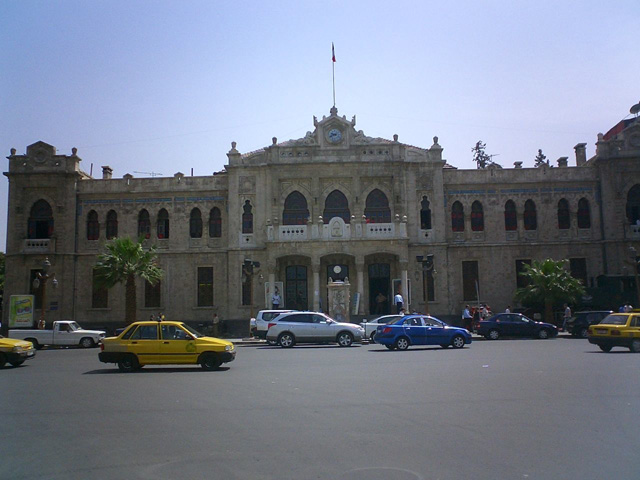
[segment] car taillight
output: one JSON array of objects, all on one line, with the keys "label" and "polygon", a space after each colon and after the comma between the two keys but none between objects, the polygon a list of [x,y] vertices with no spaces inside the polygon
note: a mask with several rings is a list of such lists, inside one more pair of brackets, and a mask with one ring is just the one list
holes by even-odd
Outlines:
[{"label": "car taillight", "polygon": [[382,332],[384,334],[390,333],[392,331],[391,327],[385,327]]},{"label": "car taillight", "polygon": [[610,333],[612,336],[619,335],[617,336],[621,335],[621,332],[619,330],[614,329],[610,331]]},{"label": "car taillight", "polygon": [[104,342],[103,344],[101,341],[100,346],[101,351],[104,351]]},{"label": "car taillight", "polygon": [[268,330],[271,326],[275,326],[277,324],[275,323],[269,323],[268,326]]}]

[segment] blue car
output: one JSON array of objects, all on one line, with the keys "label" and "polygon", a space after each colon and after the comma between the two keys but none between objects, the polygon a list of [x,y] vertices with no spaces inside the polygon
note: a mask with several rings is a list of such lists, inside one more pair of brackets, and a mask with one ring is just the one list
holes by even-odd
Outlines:
[{"label": "blue car", "polygon": [[392,323],[378,327],[375,336],[375,342],[384,345],[389,349],[405,350],[411,345],[439,345],[444,348],[451,346],[458,349],[472,342],[471,333],[466,329],[450,326],[434,317],[423,315],[408,315]]},{"label": "blue car", "polygon": [[485,320],[481,320],[477,325],[476,333],[485,336],[486,339],[495,340],[503,336],[508,336],[512,337],[519,336],[524,336],[545,339],[554,337],[558,334],[558,330],[555,325],[547,323],[534,321],[521,314],[513,313],[499,313]]}]

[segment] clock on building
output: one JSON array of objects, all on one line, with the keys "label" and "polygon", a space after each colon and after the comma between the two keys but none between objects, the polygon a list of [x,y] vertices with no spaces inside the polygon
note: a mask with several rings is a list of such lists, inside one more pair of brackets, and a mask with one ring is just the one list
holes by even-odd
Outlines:
[{"label": "clock on building", "polygon": [[328,135],[329,141],[333,143],[339,143],[342,139],[342,134],[340,130],[336,128],[332,128],[334,129],[329,130]]}]

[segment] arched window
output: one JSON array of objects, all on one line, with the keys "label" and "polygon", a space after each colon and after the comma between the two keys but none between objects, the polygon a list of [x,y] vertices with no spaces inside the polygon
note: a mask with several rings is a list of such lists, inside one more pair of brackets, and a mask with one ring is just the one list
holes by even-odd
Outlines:
[{"label": "arched window", "polygon": [[590,209],[589,201],[585,198],[581,198],[578,203],[578,213],[577,211],[578,228],[583,229],[587,229],[591,228]]},{"label": "arched window", "polygon": [[209,237],[217,238],[221,237],[222,231],[222,222],[220,209],[216,207],[213,207],[210,212],[209,221]]},{"label": "arched window", "polygon": [[504,216],[505,224],[505,231],[513,231],[517,230],[517,214],[515,202],[509,199],[505,204]]},{"label": "arched window", "polygon": [[636,183],[629,191],[627,195],[627,199],[626,208],[627,218],[630,224],[636,225],[640,219],[640,185]]},{"label": "arched window", "polygon": [[106,235],[107,239],[112,239],[117,237],[118,233],[118,225],[117,214],[114,210],[110,210],[107,214],[106,223]]},{"label": "arched window", "polygon": [[159,211],[157,219],[157,239],[169,239],[169,216],[167,210],[163,208]]},{"label": "arched window", "polygon": [[150,219],[148,211],[144,209],[140,211],[138,218],[138,236],[146,239],[150,238]]},{"label": "arched window", "polygon": [[452,206],[451,216],[452,228],[452,232],[464,232],[464,209],[462,204],[457,200]]},{"label": "arched window", "polygon": [[524,211],[524,226],[525,230],[537,230],[537,216],[535,203],[530,199],[525,202]]},{"label": "arched window", "polygon": [[569,204],[567,200],[563,198],[558,203],[557,215],[558,219],[558,228],[562,230],[563,229],[570,229],[570,215]]},{"label": "arched window", "polygon": [[323,219],[326,224],[334,217],[339,217],[343,219],[346,224],[350,223],[350,212],[347,199],[343,193],[338,190],[333,190],[327,197],[325,201],[325,206],[323,214]]},{"label": "arched window", "polygon": [[28,221],[28,239],[46,239],[51,238],[53,231],[53,219],[52,210],[48,202],[42,199],[41,199],[33,204]]},{"label": "arched window", "polygon": [[98,216],[97,211],[91,210],[87,217],[87,240],[99,240],[100,229],[98,220]]},{"label": "arched window", "polygon": [[364,213],[366,217],[366,221],[369,223],[391,223],[391,215],[387,197],[380,189],[374,189],[367,197],[365,204],[365,209]]},{"label": "arched window", "polygon": [[484,231],[484,216],[482,203],[478,201],[474,201],[472,205],[471,212],[471,227],[472,231]]},{"label": "arched window", "polygon": [[243,207],[242,222],[242,234],[249,234],[253,233],[253,220],[252,207],[249,200],[246,200]]},{"label": "arched window", "polygon": [[202,238],[202,232],[203,228],[201,212],[198,208],[193,208],[190,215],[189,232],[190,230],[190,238]]},{"label": "arched window", "polygon": [[431,229],[432,227],[430,204],[426,196],[423,196],[421,203],[420,217],[420,221],[421,229],[426,230]]},{"label": "arched window", "polygon": [[283,225],[306,225],[309,217],[309,212],[306,199],[302,193],[295,191],[288,195],[284,202],[283,221]]}]

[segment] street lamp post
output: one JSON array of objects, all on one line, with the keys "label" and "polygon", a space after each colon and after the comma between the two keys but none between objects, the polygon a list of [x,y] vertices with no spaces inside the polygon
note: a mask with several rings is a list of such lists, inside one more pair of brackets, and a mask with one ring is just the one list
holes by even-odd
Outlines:
[{"label": "street lamp post", "polygon": [[260,262],[253,261],[249,259],[244,259],[242,266],[243,281],[247,280],[249,284],[249,298],[250,308],[249,331],[249,335],[251,335],[251,320],[254,316],[253,301],[253,277],[257,274],[259,274]]},{"label": "street lamp post", "polygon": [[429,286],[428,281],[430,271],[434,279],[437,272],[435,269],[433,258],[433,254],[429,254],[425,256],[420,255],[416,257],[417,262],[421,264],[423,273],[423,288],[425,303],[425,313],[430,315],[429,308]]},{"label": "street lamp post", "polygon": [[51,280],[54,288],[58,287],[58,281],[55,277],[55,273],[49,273],[49,271],[51,264],[47,256],[43,263],[41,272],[37,272],[35,279],[33,281],[33,288],[36,289],[41,288],[41,303],[42,301],[40,319],[38,323],[38,329],[44,329],[45,327],[46,296],[46,289],[47,281]]}]

